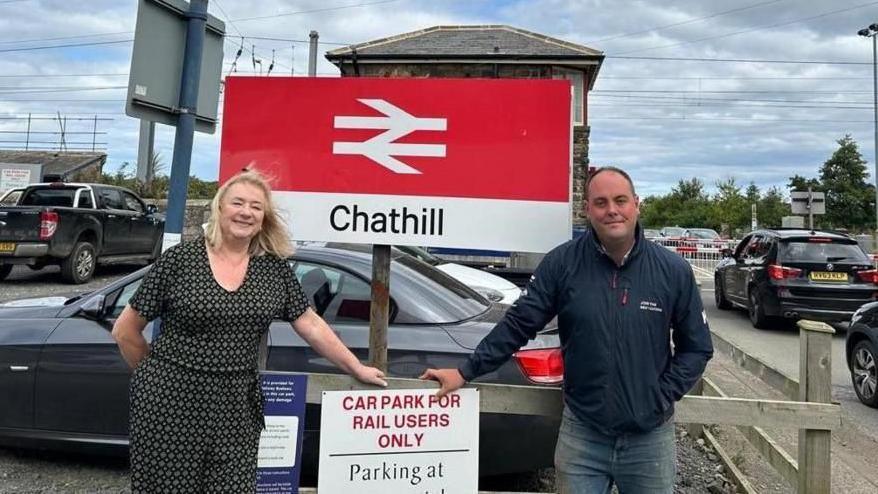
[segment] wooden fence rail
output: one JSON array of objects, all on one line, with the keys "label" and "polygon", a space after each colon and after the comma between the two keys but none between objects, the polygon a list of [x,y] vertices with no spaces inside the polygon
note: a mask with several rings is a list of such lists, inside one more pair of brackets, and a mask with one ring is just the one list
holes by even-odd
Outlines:
[{"label": "wooden fence rail", "polygon": [[[798,383],[743,352],[727,341],[715,337],[713,341],[719,340],[721,349],[728,354],[741,366],[757,375],[766,382],[787,395],[797,394],[801,403],[812,413],[827,405],[835,409],[840,421],[841,407],[831,402],[831,347],[834,328],[821,322],[803,320],[798,322],[800,333],[800,361],[799,372],[800,378]],[[765,424],[753,423],[748,425],[736,424],[744,436],[760,453],[773,468],[791,485],[796,487],[799,494],[828,494],[831,489],[831,430],[806,426],[797,421],[799,431],[798,462],[761,429]],[[724,393],[708,379],[702,379],[702,384],[692,391],[706,395],[724,397]]]},{"label": "wooden fence rail", "polygon": [[[841,406],[830,402],[831,362],[830,356],[832,328],[825,324],[802,320],[800,324],[801,332],[800,401],[765,400],[727,397],[713,383],[705,378],[693,392],[702,391],[702,395],[687,395],[676,405],[675,422],[689,424],[690,433],[697,437],[702,430],[696,424],[718,424],[738,426],[749,440],[787,481],[798,487],[799,494],[829,494],[831,483],[830,453],[831,431],[841,426]],[[480,390],[480,412],[544,416],[560,416],[563,406],[561,389],[556,387],[503,385],[478,383],[473,385]],[[320,405],[324,391],[377,389],[340,374],[309,374],[306,402]],[[772,440],[761,428],[795,428],[800,430],[798,463]],[[437,383],[412,379],[388,378],[389,389],[418,389],[435,387]]]},{"label": "wooden fence rail", "polygon": [[[744,425],[738,425],[738,429],[744,436],[759,452],[778,473],[791,485],[795,486],[798,482],[798,469],[797,462],[767,434],[761,427]],[[703,394],[724,398],[728,397],[709,379],[703,378]]]},{"label": "wooden fence rail", "polygon": [[[675,421],[681,423],[719,424],[730,425],[753,425],[763,427],[785,427],[831,431],[841,425],[841,413],[839,405],[786,401],[686,395],[676,406]],[[560,388],[550,387],[505,385],[478,383],[467,387],[477,387],[480,391],[480,412],[546,416],[560,416],[563,406]],[[323,391],[336,390],[375,390],[374,386],[365,385],[346,375],[332,374],[309,374],[307,403],[321,404]],[[388,378],[388,389],[418,389],[436,387],[434,382],[414,379]]]}]

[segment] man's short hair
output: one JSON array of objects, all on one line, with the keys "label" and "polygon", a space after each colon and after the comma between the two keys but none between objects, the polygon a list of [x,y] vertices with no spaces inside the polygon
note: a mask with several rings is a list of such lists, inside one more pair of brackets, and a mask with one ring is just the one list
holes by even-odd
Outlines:
[{"label": "man's short hair", "polygon": [[615,166],[603,166],[594,171],[587,179],[584,190],[584,199],[587,200],[590,185],[595,178],[600,174],[606,172],[613,172],[622,176],[629,184],[631,190],[632,196],[636,196],[635,188],[632,180],[627,172]]}]

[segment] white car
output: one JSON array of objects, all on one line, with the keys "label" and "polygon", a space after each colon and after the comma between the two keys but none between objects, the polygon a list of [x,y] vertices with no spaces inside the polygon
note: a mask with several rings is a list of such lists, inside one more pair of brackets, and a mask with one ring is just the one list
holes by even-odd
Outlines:
[{"label": "white car", "polygon": [[516,301],[521,294],[521,289],[508,280],[493,274],[467,266],[446,261],[419,247],[407,246],[393,246],[398,250],[418,258],[442,271],[476,291],[492,301],[510,305]]}]

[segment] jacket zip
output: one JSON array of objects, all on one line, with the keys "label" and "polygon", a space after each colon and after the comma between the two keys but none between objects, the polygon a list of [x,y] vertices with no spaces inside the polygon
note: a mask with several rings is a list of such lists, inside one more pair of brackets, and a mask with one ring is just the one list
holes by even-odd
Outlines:
[{"label": "jacket zip", "polygon": [[[628,289],[627,287],[623,289],[621,297],[621,305],[623,306],[627,305],[628,299]],[[615,290],[618,288],[618,275],[619,271],[617,269],[614,273],[613,278],[611,284],[611,288]]]}]

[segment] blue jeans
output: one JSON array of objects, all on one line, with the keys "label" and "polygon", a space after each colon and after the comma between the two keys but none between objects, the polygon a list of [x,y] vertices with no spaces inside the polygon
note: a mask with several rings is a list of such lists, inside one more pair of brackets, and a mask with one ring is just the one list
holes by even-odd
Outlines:
[{"label": "blue jeans", "polygon": [[665,494],[673,493],[675,477],[675,432],[673,420],[669,420],[652,431],[640,434],[624,434],[617,436],[607,436],[593,429],[580,421],[565,406],[555,452],[556,484],[559,494],[606,494],[611,492],[611,487],[614,481],[621,494],[636,493]]}]

